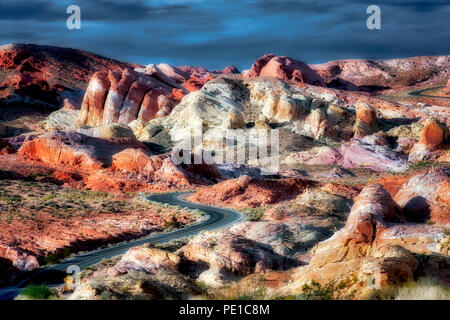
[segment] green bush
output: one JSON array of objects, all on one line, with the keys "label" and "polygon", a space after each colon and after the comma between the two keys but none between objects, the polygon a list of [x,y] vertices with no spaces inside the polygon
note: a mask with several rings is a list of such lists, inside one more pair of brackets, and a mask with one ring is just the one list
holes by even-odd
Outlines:
[{"label": "green bush", "polygon": [[29,285],[23,289],[21,293],[21,294],[33,299],[48,299],[53,296],[57,295],[57,292],[53,289],[48,288],[46,285]]},{"label": "green bush", "polygon": [[247,221],[260,221],[262,218],[264,214],[264,209],[262,208],[246,208],[248,209],[243,209],[242,212],[244,213],[246,222]]}]

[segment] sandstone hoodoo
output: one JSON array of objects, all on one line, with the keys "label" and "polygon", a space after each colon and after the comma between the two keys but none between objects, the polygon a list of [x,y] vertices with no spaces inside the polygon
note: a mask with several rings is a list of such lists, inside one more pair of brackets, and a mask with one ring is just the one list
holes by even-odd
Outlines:
[{"label": "sandstone hoodoo", "polygon": [[411,150],[409,156],[409,161],[417,161],[432,160],[437,159],[441,155],[444,150],[442,148],[447,143],[449,133],[447,128],[445,128],[439,123],[434,119],[430,119],[425,122],[421,135],[419,142],[414,145]]},{"label": "sandstone hoodoo", "polygon": [[376,113],[374,109],[369,105],[361,102],[356,104],[356,121],[354,127],[354,137],[360,137],[371,134],[375,132],[376,124]]}]

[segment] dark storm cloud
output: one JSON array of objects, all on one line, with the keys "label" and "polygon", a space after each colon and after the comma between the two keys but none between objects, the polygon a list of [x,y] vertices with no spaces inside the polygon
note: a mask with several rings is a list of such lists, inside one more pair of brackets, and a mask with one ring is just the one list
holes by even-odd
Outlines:
[{"label": "dark storm cloud", "polygon": [[[162,62],[177,64],[194,64],[214,68],[221,68],[231,63],[245,69],[262,54],[272,52],[281,55],[287,55],[313,63],[345,58],[387,58],[420,55],[450,54],[449,1],[377,0],[214,0],[205,1],[197,0],[62,0],[58,1],[36,0],[32,2],[21,0],[3,0],[0,4],[0,39],[2,43],[21,42],[67,46],[91,51],[115,58],[143,63]],[[69,4],[78,4],[82,11],[82,29],[70,31],[65,27],[66,9]],[[379,4],[382,10],[382,30],[369,31],[366,27],[366,8],[371,4]]]}]

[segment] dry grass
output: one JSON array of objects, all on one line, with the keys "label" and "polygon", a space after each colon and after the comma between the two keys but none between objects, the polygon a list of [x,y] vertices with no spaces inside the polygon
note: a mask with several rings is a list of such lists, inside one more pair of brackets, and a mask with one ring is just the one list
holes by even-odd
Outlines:
[{"label": "dry grass", "polygon": [[410,284],[406,285],[399,289],[395,297],[395,300],[450,300],[450,287],[440,284],[436,281],[431,279],[423,279],[415,283]]}]

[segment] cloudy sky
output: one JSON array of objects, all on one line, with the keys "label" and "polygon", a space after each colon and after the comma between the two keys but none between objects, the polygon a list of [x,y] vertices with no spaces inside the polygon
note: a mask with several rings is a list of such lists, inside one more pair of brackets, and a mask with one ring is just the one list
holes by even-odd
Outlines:
[{"label": "cloudy sky", "polygon": [[[177,65],[198,65],[216,69],[232,64],[242,69],[248,68],[254,60],[265,53],[290,56],[309,63],[317,63],[346,58],[387,58],[426,55],[450,55],[450,1],[406,0],[199,0],[0,0],[0,44],[13,43],[34,43],[79,48],[122,60],[145,64],[164,62]],[[68,30],[66,26],[66,8],[72,4],[80,5],[81,10],[82,30]],[[366,26],[367,7],[373,3],[381,7],[381,30],[368,30]]]}]

